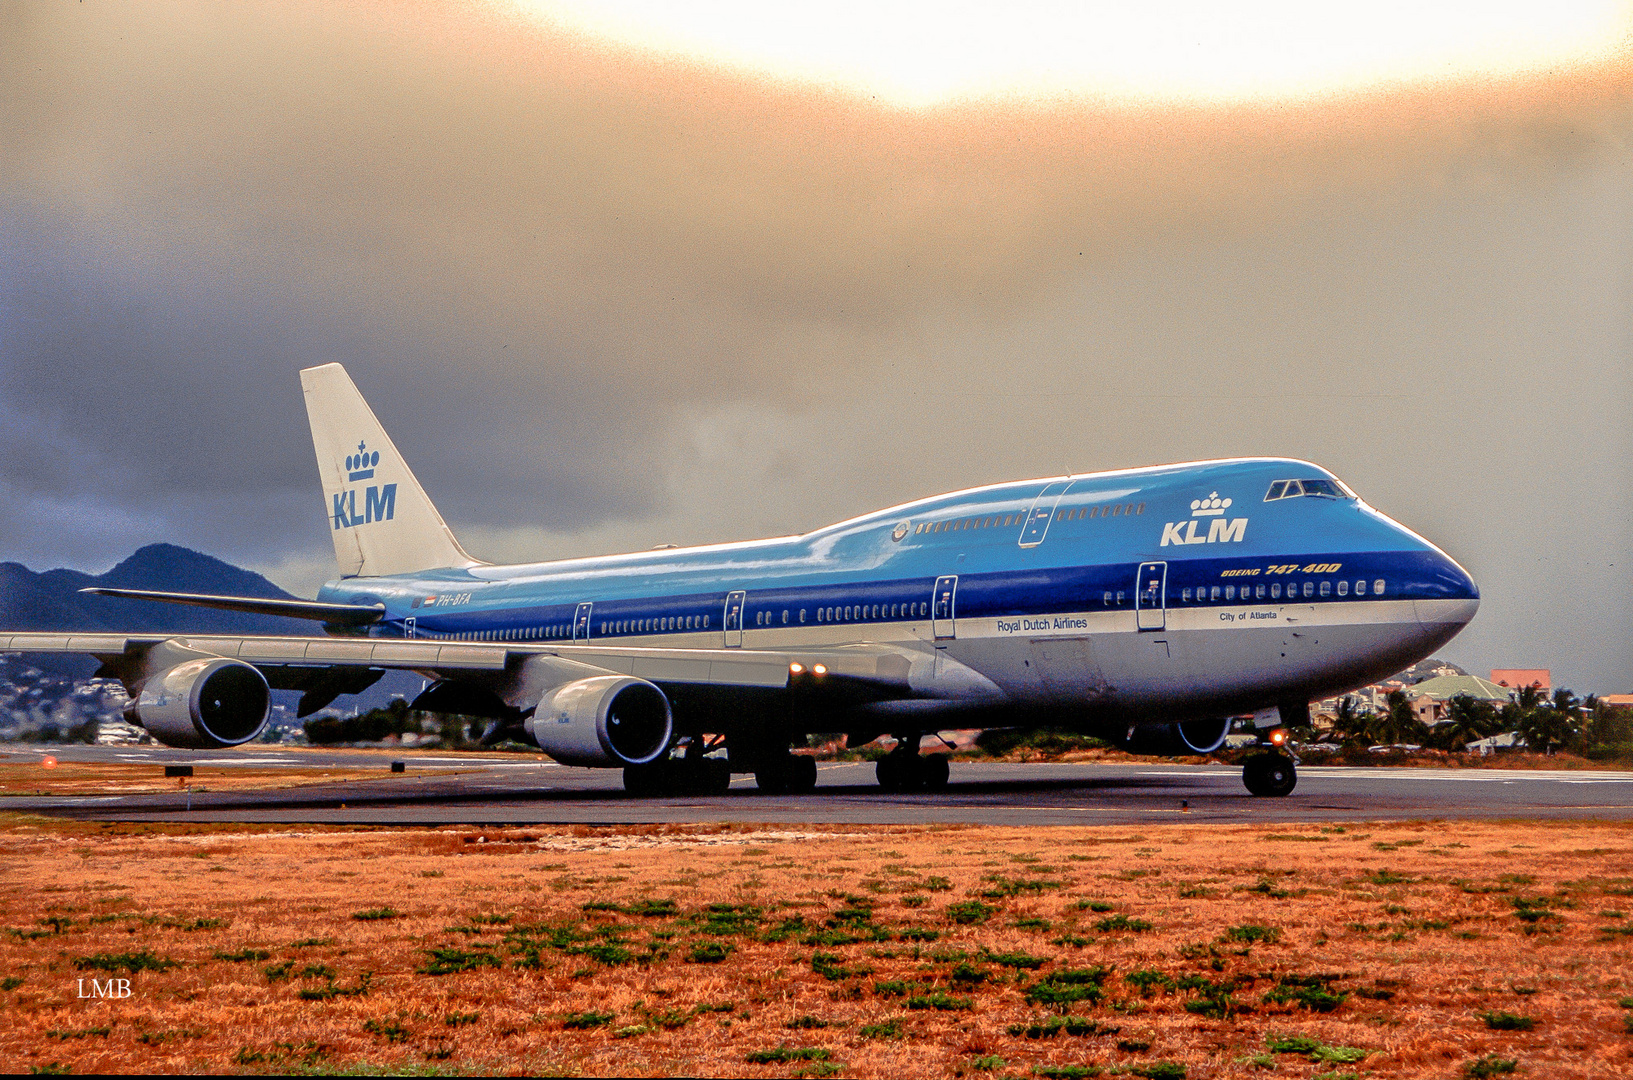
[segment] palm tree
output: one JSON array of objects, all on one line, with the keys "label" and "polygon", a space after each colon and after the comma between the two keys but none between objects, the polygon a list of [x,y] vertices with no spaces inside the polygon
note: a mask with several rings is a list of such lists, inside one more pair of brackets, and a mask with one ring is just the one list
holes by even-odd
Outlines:
[{"label": "palm tree", "polygon": [[1582,712],[1579,701],[1570,690],[1562,688],[1553,695],[1552,701],[1545,701],[1533,691],[1532,699],[1538,703],[1534,707],[1522,711],[1517,729],[1530,748],[1548,754],[1575,744],[1580,741],[1582,734]]},{"label": "palm tree", "polygon": [[1370,730],[1371,713],[1361,711],[1359,700],[1347,695],[1338,702],[1333,725],[1333,734],[1343,743],[1361,743],[1371,741]]},{"label": "palm tree", "polygon": [[1428,729],[1417,717],[1411,702],[1402,690],[1392,690],[1387,697],[1387,710],[1375,716],[1371,733],[1377,743],[1383,744],[1423,743],[1428,736]]},{"label": "palm tree", "polygon": [[1432,735],[1437,745],[1444,749],[1460,749],[1468,743],[1494,734],[1497,728],[1498,712],[1489,702],[1477,699],[1467,694],[1459,694],[1447,701],[1447,720],[1432,729]]}]

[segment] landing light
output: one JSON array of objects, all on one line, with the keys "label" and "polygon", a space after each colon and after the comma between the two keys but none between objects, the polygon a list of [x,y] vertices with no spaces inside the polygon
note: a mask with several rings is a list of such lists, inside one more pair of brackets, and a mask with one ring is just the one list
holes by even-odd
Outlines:
[{"label": "landing light", "polygon": [[814,675],[819,676],[825,675],[827,671],[825,665],[819,664],[815,664],[812,669]]},{"label": "landing light", "polygon": [[1278,727],[1272,730],[1269,735],[1269,742],[1273,745],[1278,747],[1285,744],[1288,737],[1287,729]]},{"label": "landing light", "polygon": [[803,665],[797,662],[790,663],[789,669],[791,674],[796,676],[802,674],[804,670]]}]

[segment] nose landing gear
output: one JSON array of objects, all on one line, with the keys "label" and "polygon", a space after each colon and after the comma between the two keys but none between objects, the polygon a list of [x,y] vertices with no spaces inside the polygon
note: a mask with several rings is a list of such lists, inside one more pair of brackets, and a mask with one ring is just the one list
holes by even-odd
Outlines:
[{"label": "nose landing gear", "polygon": [[1271,751],[1254,755],[1245,762],[1243,773],[1243,783],[1252,795],[1264,797],[1279,797],[1288,795],[1293,791],[1297,781],[1295,762],[1285,753]]}]

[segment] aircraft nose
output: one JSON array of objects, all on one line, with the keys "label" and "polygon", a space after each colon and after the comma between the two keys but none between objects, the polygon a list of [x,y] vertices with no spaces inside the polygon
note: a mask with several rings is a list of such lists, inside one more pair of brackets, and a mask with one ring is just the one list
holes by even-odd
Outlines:
[{"label": "aircraft nose", "polygon": [[1420,624],[1434,635],[1448,640],[1471,621],[1477,612],[1480,600],[1479,590],[1471,575],[1450,556],[1431,545],[1425,561],[1425,573],[1414,589],[1414,607]]}]

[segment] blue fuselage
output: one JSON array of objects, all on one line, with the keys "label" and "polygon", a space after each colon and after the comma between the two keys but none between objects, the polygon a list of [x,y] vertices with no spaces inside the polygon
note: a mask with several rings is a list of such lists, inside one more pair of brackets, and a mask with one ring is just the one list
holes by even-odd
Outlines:
[{"label": "blue fuselage", "polygon": [[1336,693],[1394,672],[1448,641],[1474,615],[1480,597],[1471,576],[1435,546],[1352,496],[1316,465],[1284,459],[1243,459],[1181,464],[1071,478],[1030,480],[952,493],[884,510],[798,536],[545,563],[432,571],[409,576],[341,579],[323,587],[321,600],[386,605],[387,617],[373,633],[462,640],[531,642],[578,641],[693,648],[768,648],[890,642],[937,660],[918,678],[926,697],[995,705],[1049,705],[1179,716],[1238,712]]}]

